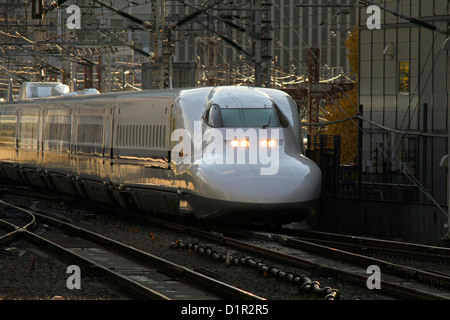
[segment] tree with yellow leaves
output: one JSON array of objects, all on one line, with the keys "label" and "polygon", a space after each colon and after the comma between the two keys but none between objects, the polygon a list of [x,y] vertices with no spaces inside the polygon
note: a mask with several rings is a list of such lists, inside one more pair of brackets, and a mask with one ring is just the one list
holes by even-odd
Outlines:
[{"label": "tree with yellow leaves", "polygon": [[[348,164],[353,162],[357,157],[357,120],[354,119],[327,126],[326,135],[341,135],[341,164]],[[325,108],[325,113],[324,117],[327,121],[331,122],[349,118],[357,114],[358,98],[358,87],[356,82],[353,88],[344,92],[340,92],[337,98],[329,103]],[[356,25],[351,34],[347,39],[345,43],[348,51],[347,56],[353,74],[358,75],[359,38],[358,25]]]}]

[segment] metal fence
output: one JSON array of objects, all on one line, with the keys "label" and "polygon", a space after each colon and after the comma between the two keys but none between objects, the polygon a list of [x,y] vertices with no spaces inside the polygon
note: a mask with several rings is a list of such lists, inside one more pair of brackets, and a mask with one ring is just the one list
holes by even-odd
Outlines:
[{"label": "metal fence", "polygon": [[308,135],[308,139],[306,151],[306,156],[316,162],[321,169],[323,178],[322,189],[322,193],[335,195],[339,194],[340,184],[340,145],[341,141],[340,136],[320,135]]},{"label": "metal fence", "polygon": [[415,201],[416,197],[408,197],[418,191],[414,188],[407,186],[402,187],[397,184],[393,185],[386,183],[374,183],[366,180],[362,181],[362,193],[358,197],[358,177],[359,171],[357,166],[340,166],[340,136],[308,136],[306,155],[317,163],[321,169],[323,177],[322,190],[322,196],[317,208],[316,213],[310,220],[311,225],[314,229],[323,231],[345,233],[355,235],[376,237],[435,244],[439,243],[446,232],[445,226],[447,219],[441,208],[446,211],[448,207],[434,205]]},{"label": "metal fence", "polygon": [[339,197],[335,197],[324,195],[320,203],[318,213],[312,217],[310,223],[315,230],[319,230],[357,235],[416,242],[432,244],[438,244],[447,231],[444,226],[447,218],[437,207],[425,204],[402,202],[374,200]]}]

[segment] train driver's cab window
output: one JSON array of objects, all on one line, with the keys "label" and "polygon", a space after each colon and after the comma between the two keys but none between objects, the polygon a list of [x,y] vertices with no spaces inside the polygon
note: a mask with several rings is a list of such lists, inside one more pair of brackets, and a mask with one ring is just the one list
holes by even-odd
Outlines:
[{"label": "train driver's cab window", "polygon": [[210,126],[215,127],[223,127],[223,123],[221,113],[220,107],[216,104],[214,104],[205,112],[204,117],[204,119]]},{"label": "train driver's cab window", "polygon": [[262,128],[273,127],[288,127],[288,121],[276,105],[264,108],[220,108],[217,104],[213,104],[205,113],[203,117],[205,122],[212,127],[258,127]]}]

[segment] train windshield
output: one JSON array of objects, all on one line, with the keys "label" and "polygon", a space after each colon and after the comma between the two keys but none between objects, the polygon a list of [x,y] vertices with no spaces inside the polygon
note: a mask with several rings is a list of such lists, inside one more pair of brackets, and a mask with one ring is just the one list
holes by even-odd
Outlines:
[{"label": "train windshield", "polygon": [[205,121],[211,126],[216,127],[259,127],[263,128],[272,127],[287,127],[287,121],[279,109],[275,106],[268,108],[221,108],[217,105],[212,105],[206,112],[204,116]]}]

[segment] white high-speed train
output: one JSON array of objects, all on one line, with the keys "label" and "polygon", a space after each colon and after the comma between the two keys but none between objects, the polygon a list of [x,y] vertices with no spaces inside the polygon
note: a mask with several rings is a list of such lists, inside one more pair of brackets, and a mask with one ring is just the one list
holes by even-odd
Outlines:
[{"label": "white high-speed train", "polygon": [[[127,208],[136,208],[144,212],[194,216],[201,219],[229,218],[258,221],[299,221],[308,216],[312,204],[320,197],[321,183],[321,172],[314,162],[302,155],[302,136],[297,106],[290,96],[280,90],[235,86],[194,88],[190,89],[137,91],[99,94],[66,94],[62,84],[29,83],[23,86],[22,99],[0,104],[0,175],[7,179],[41,188],[47,188],[73,195]],[[47,89],[47,97],[38,97]]]}]

